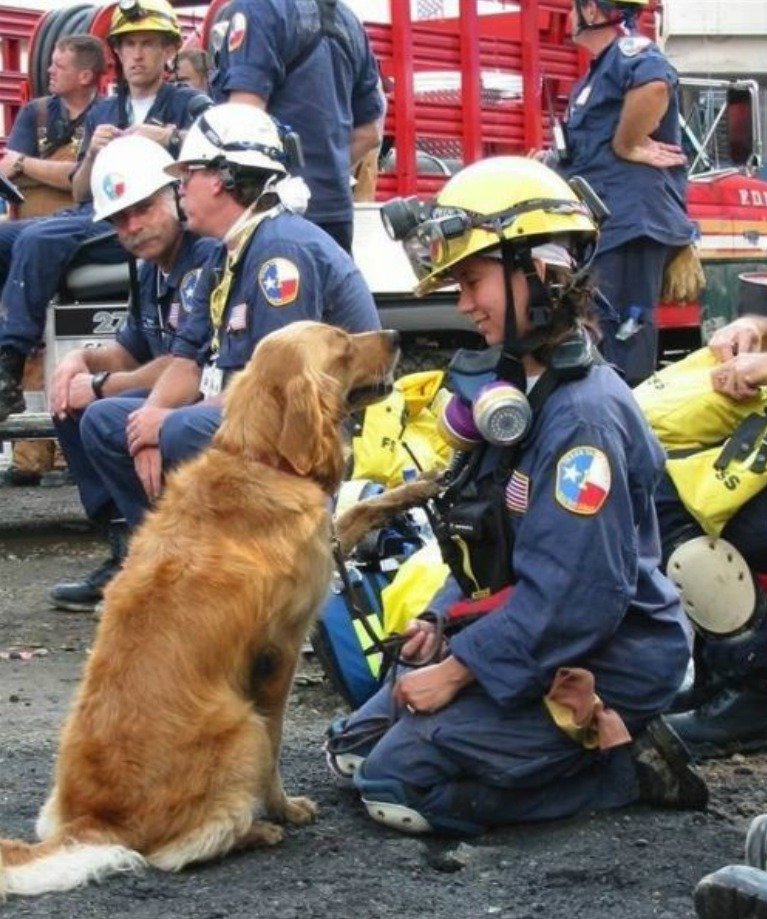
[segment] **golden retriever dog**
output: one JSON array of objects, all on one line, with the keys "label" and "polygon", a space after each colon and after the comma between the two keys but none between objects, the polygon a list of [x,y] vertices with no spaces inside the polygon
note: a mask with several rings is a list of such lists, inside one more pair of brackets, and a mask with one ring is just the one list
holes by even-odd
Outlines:
[{"label": "golden retriever dog", "polygon": [[285,823],[306,824],[314,820],[317,806],[308,798],[286,796],[278,767],[286,700],[312,616],[324,601],[332,571],[328,507],[343,473],[341,423],[348,410],[385,393],[398,353],[396,332],[353,334],[319,323],[297,322],[262,339],[249,364],[227,389],[223,422],[208,449],[170,475],[162,499],[133,537],[124,567],[105,592],[105,606],[85,673],[61,736],[53,789],[37,820],[38,844],[0,839],[0,892],[27,895],[63,890],[147,865],[170,871],[244,847],[279,843]]}]

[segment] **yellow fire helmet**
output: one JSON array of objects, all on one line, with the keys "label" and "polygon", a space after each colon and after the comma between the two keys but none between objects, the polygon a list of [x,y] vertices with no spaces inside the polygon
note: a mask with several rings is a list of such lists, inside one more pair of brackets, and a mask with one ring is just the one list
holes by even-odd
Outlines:
[{"label": "yellow fire helmet", "polygon": [[570,184],[550,168],[531,158],[509,156],[488,158],[465,167],[448,181],[425,217],[403,243],[419,281],[415,291],[420,297],[453,282],[450,276],[453,268],[465,258],[499,247],[504,242],[523,243],[531,248],[553,241],[574,252],[596,243],[600,201],[582,180],[578,190],[586,189],[592,197],[579,195]]},{"label": "yellow fire helmet", "polygon": [[112,43],[128,34],[141,31],[159,32],[169,37],[170,41],[178,47],[182,41],[182,35],[175,12],[168,0],[119,0],[114,9],[107,39]]}]

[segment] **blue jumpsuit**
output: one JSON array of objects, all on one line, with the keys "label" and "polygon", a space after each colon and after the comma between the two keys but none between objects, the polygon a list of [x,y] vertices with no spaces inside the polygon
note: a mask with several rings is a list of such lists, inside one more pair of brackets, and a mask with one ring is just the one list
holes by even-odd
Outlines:
[{"label": "blue jumpsuit", "polygon": [[[593,269],[601,290],[613,306],[618,317],[604,313],[600,319],[605,336],[601,347],[606,358],[620,368],[631,386],[638,384],[655,369],[658,336],[654,309],[660,297],[664,267],[672,253],[691,242],[695,231],[686,214],[686,167],[662,169],[623,160],[611,148],[627,92],[657,80],[667,84],[670,95],[668,108],[652,139],[669,143],[680,144],[679,110],[676,97],[677,73],[655,44],[638,35],[615,40],[591,64],[588,73],[576,83],[571,94],[567,118],[569,161],[562,167],[567,176],[579,175],[587,179],[609,208],[611,214],[603,224]],[[615,339],[619,326],[633,314],[642,323],[641,328],[625,341]]]},{"label": "blue jumpsuit", "polygon": [[[73,143],[80,143],[83,134],[85,117],[96,100],[76,119],[70,119],[66,107],[59,96],[51,95],[46,98],[45,143],[60,146],[56,141],[71,137]],[[37,112],[37,100],[33,100],[19,111],[6,144],[6,149],[33,157],[40,157],[44,151],[40,149]],[[4,283],[10,267],[13,245],[19,235],[33,220],[6,221],[0,224],[0,289]]]},{"label": "blue jumpsuit", "polygon": [[[155,264],[143,261],[139,270],[139,317],[131,310],[116,333],[116,341],[141,365],[170,352],[177,333],[189,314],[195,285],[205,264],[216,247],[215,240],[199,237],[187,231],[183,235],[176,262],[166,277]],[[111,519],[116,516],[112,497],[93,464],[82,438],[82,430],[88,426],[91,411],[96,410],[100,416],[109,417],[114,398],[105,398],[86,407],[82,415],[76,418],[54,419],[58,437],[79,490],[81,500],[89,518],[97,521]],[[124,423],[124,416],[118,415]]]},{"label": "blue jumpsuit", "polygon": [[[388,714],[393,724],[371,749],[353,781],[364,799],[404,804],[420,812],[437,832],[472,833],[511,822],[558,818],[582,811],[622,806],[637,800],[638,788],[629,746],[620,746],[604,753],[582,747],[557,727],[542,702],[559,668],[582,667],[593,673],[598,697],[621,716],[632,735],[668,706],[683,678],[690,654],[690,637],[676,591],[659,569],[659,541],[652,494],[663,466],[663,452],[640,414],[627,387],[608,365],[597,365],[583,379],[559,385],[545,403],[504,489],[508,525],[513,535],[512,562],[516,580],[512,595],[496,610],[467,625],[450,639],[450,652],[473,673],[477,681],[459,693],[446,707],[430,715],[395,711],[388,683],[346,722],[339,735],[362,735]],[[461,593],[452,577],[429,607],[440,615]],[[499,451],[489,447],[477,477],[491,475],[499,460]]]},{"label": "blue jumpsuit", "polygon": [[345,250],[351,251],[353,209],[350,181],[350,141],[354,128],[374,122],[384,113],[377,66],[361,23],[342,2],[336,8],[337,36],[320,39],[320,25],[316,0],[233,0],[228,9],[229,29],[212,83],[215,96],[221,102],[233,91],[253,92],[268,101],[268,113],[300,134],[306,165],[304,171],[291,170],[304,177],[312,193],[306,217],[329,232]]},{"label": "blue jumpsuit", "polygon": [[[86,201],[72,208],[57,212],[54,216],[29,221],[14,240],[9,271],[1,294],[0,327],[0,346],[8,346],[26,355],[41,341],[44,331],[48,303],[55,294],[80,244],[89,239],[111,231],[113,227],[106,221],[94,222],[92,201]],[[174,123],[183,129],[191,122],[188,111],[189,102],[199,94],[194,90],[168,83],[162,85],[146,118],[146,123],[163,124]],[[99,124],[112,124],[122,128],[131,124],[128,102],[120,95],[98,101],[88,112],[79,158],[83,159],[93,132]],[[103,263],[115,263],[125,258],[125,252],[115,240],[89,249],[88,260]]]},{"label": "blue jumpsuit", "polygon": [[[223,372],[224,382],[246,364],[259,340],[270,332],[300,319],[322,321],[356,332],[379,329],[380,323],[372,296],[353,260],[322,231],[299,215],[282,211],[261,220],[236,263],[220,327],[214,330],[210,307],[211,295],[219,283],[228,253],[221,243],[195,289],[191,313],[172,345],[171,353],[204,366],[214,357],[217,368]],[[114,409],[108,416],[99,402],[91,406],[83,430],[83,439],[91,457],[130,528],[138,525],[149,503],[128,450],[125,431],[127,416],[144,403],[138,397],[107,400]],[[165,420],[160,431],[160,446],[164,468],[172,467],[205,447],[221,422],[221,407],[206,401],[174,410]],[[218,350],[213,349],[214,338],[218,338]]]}]

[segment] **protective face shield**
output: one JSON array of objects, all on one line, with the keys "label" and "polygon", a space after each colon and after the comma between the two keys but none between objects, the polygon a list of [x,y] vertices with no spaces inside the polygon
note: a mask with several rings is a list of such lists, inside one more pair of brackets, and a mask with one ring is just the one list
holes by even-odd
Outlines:
[{"label": "protective face shield", "polygon": [[198,117],[190,128],[182,145],[177,162],[167,170],[178,178],[183,171],[182,167],[189,164],[206,165],[212,167],[240,166],[276,174],[286,174],[288,159],[277,124],[266,112],[253,106],[237,103],[227,103],[210,108]]},{"label": "protective face shield", "polygon": [[181,45],[182,35],[174,9],[166,0],[119,0],[114,10],[107,38],[112,45],[123,36],[139,31],[150,31],[165,34],[177,46]]},{"label": "protective face shield", "polygon": [[111,218],[121,211],[149,198],[162,188],[173,184],[175,179],[166,172],[167,167],[173,165],[173,159],[163,147],[148,138],[137,135],[130,135],[114,139],[97,154],[93,165],[90,182],[94,205],[93,221]]},{"label": "protective face shield", "polygon": [[383,206],[381,212],[385,228],[392,237],[401,240],[418,280],[416,294],[421,296],[453,282],[450,273],[465,258],[498,248],[505,241],[531,247],[554,238],[568,241],[568,247],[582,252],[596,243],[598,220],[606,210],[597,196],[582,179],[578,184],[569,184],[552,170],[535,160],[519,157],[495,157],[472,164],[451,178],[431,205],[412,199],[394,199]]}]

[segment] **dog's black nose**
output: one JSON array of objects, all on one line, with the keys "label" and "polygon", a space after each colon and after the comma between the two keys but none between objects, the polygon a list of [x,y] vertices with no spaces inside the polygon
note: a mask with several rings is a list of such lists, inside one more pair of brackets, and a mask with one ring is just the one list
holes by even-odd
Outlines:
[{"label": "dog's black nose", "polygon": [[393,349],[395,348],[399,348],[401,340],[400,332],[396,330],[384,330],[384,333],[388,339]]}]

